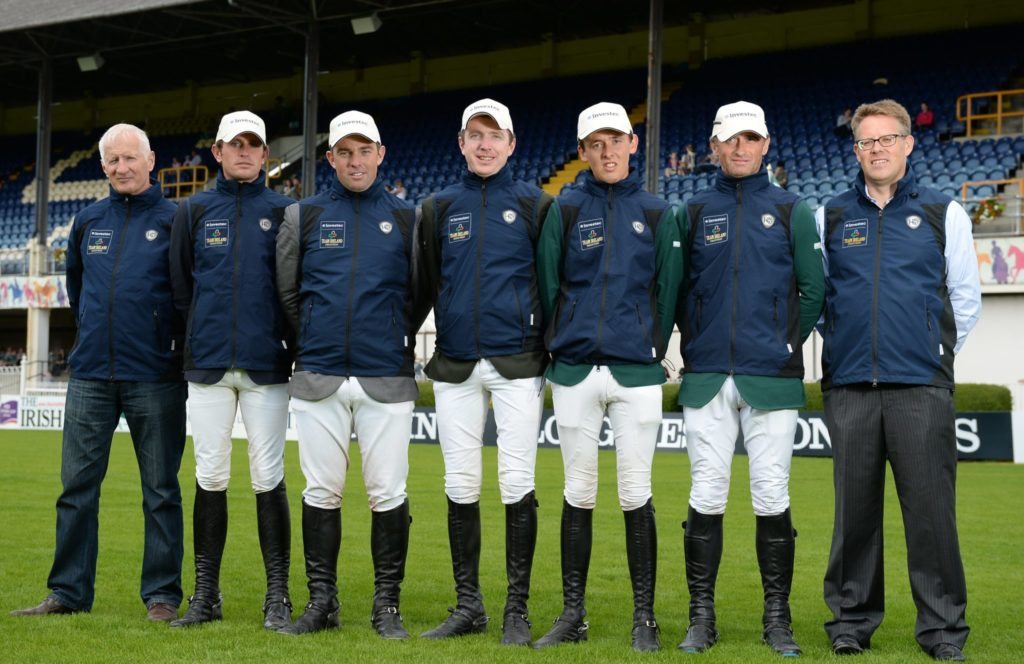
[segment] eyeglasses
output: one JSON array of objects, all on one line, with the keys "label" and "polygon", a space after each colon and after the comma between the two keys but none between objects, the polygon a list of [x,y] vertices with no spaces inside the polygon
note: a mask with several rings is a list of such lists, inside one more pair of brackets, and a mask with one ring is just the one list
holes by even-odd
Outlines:
[{"label": "eyeglasses", "polygon": [[883,147],[892,147],[897,141],[897,139],[907,136],[906,134],[891,134],[873,138],[867,138],[856,140],[854,145],[861,151],[866,151],[872,149],[876,142]]}]

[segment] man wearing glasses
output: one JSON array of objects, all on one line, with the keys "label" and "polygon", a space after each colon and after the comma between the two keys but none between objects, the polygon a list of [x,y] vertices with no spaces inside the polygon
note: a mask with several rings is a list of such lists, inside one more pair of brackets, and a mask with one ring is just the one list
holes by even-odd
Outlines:
[{"label": "man wearing glasses", "polygon": [[935,190],[919,186],[907,161],[914,146],[907,109],[890,99],[859,106],[853,118],[854,150],[862,170],[853,188],[828,202],[816,213],[826,275],[822,388],[834,462],[835,518],[831,552],[824,583],[825,599],[834,616],[825,626],[835,654],[859,654],[867,647],[884,614],[883,504],[887,458],[892,468],[904,520],[911,590],[918,612],[915,635],[923,650],[937,660],[964,660],[963,649],[969,630],[965,621],[966,587],[958,543],[955,506],[954,359],[980,315],[980,286],[969,218],[961,205]]}]

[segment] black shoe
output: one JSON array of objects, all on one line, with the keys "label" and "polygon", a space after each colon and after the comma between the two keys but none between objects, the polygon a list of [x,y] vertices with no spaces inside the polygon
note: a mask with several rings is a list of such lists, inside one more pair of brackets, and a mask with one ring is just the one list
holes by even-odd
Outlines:
[{"label": "black shoe", "polygon": [[634,623],[631,638],[631,644],[634,651],[639,652],[654,652],[660,650],[660,638],[659,634],[660,630],[655,620],[653,618]]},{"label": "black shoe", "polygon": [[267,592],[264,604],[264,628],[275,632],[291,623],[292,606],[289,598],[288,585],[291,541],[290,536],[290,514],[285,483],[283,479],[274,489],[256,494],[258,534],[267,581]]},{"label": "black shoe", "polygon": [[421,638],[440,640],[443,639],[485,632],[489,618],[482,611],[476,612],[461,607],[455,608],[449,607],[448,611],[451,615],[437,627],[421,634]]},{"label": "black shoe", "polygon": [[371,623],[379,635],[385,639],[405,639],[410,636],[403,624],[399,610],[400,586],[404,578],[411,520],[408,500],[393,510],[372,513],[371,532],[371,549],[374,566],[375,585]]},{"label": "black shoe", "polygon": [[409,638],[410,634],[403,625],[403,621],[397,606],[387,606],[378,608],[374,611],[371,617],[371,623],[375,630],[381,638],[388,640],[401,640]]},{"label": "black shoe", "polygon": [[687,630],[684,640],[679,644],[678,649],[690,654],[696,654],[705,652],[716,644],[719,639],[719,634],[713,625],[709,625],[701,623],[691,623]]},{"label": "black shoe", "polygon": [[526,613],[520,613],[513,611],[505,613],[503,623],[502,630],[503,634],[501,644],[506,645],[518,645],[529,646],[531,643],[531,634],[530,629],[532,625]]},{"label": "black shoe", "polygon": [[212,602],[205,598],[193,596],[189,598],[189,608],[182,617],[170,622],[168,626],[175,628],[190,627],[210,622],[222,620],[222,599],[219,595],[216,600]]},{"label": "black shoe", "polygon": [[931,657],[935,660],[942,661],[965,661],[966,658],[961,648],[953,644],[947,643],[939,643],[931,648],[930,653]]},{"label": "black shoe", "polygon": [[534,643],[534,648],[539,649],[556,646],[566,643],[575,643],[587,640],[589,627],[589,623],[584,620],[586,613],[585,609],[578,612],[574,611],[566,612],[556,618],[552,627],[546,634]]},{"label": "black shoe", "polygon": [[322,607],[311,602],[306,606],[302,615],[293,623],[278,629],[278,633],[290,635],[298,635],[340,628],[339,615],[339,607],[336,603],[333,607]]},{"label": "black shoe", "polygon": [[529,645],[531,640],[530,627],[527,612],[531,574],[537,534],[537,503],[535,493],[531,491],[519,501],[505,506],[506,540],[506,568],[508,584],[506,605],[504,609],[503,632],[501,643],[507,645]]},{"label": "black shoe", "polygon": [[279,597],[271,599],[267,599],[263,607],[264,617],[263,628],[272,631],[277,631],[291,624],[292,609],[292,605],[288,597]]},{"label": "black shoe", "polygon": [[837,655],[858,655],[864,652],[864,648],[853,636],[847,635],[840,635],[835,638],[832,643],[832,651]]},{"label": "black shoe", "polygon": [[302,521],[304,557],[310,599],[301,617],[294,623],[278,629],[279,633],[296,635],[331,629],[339,628],[338,612],[340,607],[337,598],[337,561],[340,549],[342,525],[340,509],[323,509],[314,507],[303,502]]},{"label": "black shoe", "polygon": [[789,624],[768,624],[764,629],[762,637],[762,641],[780,655],[784,657],[799,657],[802,652],[800,648],[796,643],[794,639],[792,630]]}]

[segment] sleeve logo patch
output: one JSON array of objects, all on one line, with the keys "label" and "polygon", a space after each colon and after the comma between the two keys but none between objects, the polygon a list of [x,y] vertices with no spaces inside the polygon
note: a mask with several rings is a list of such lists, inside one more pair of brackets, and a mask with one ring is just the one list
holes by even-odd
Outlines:
[{"label": "sleeve logo patch", "polygon": [[603,245],[605,237],[604,228],[604,219],[598,219],[588,220],[579,222],[578,228],[581,250],[587,250],[597,248]]},{"label": "sleeve logo patch", "polygon": [[379,221],[379,228],[383,234],[390,234],[393,229],[393,225],[390,221]]},{"label": "sleeve logo patch", "polygon": [[922,220],[920,216],[915,215],[911,215],[906,218],[906,223],[908,227],[912,230],[916,230],[921,224]]},{"label": "sleeve logo patch", "polygon": [[449,243],[461,242],[470,239],[472,226],[472,213],[464,213],[448,217],[448,237]]},{"label": "sleeve logo patch", "polygon": [[761,222],[764,228],[768,229],[772,228],[776,220],[774,216],[770,214],[763,214],[761,217]]},{"label": "sleeve logo patch", "polygon": [[642,222],[638,221],[633,221],[631,224],[633,229],[636,234],[641,235],[644,233],[645,226]]},{"label": "sleeve logo patch", "polygon": [[507,224],[511,224],[515,222],[517,215],[515,211],[511,209],[506,209],[502,214],[502,218]]},{"label": "sleeve logo patch", "polygon": [[345,247],[346,225],[346,221],[320,221],[320,249],[336,249]]},{"label": "sleeve logo patch", "polygon": [[151,242],[155,240],[159,236],[156,230],[151,229],[146,231],[145,236],[146,240]]},{"label": "sleeve logo patch", "polygon": [[108,254],[112,238],[112,230],[90,230],[87,247],[87,254]]},{"label": "sleeve logo patch", "polygon": [[842,241],[842,247],[846,248],[866,246],[868,238],[868,221],[866,218],[848,221],[843,222]]},{"label": "sleeve logo patch", "polygon": [[261,218],[259,221],[259,225],[262,230],[266,232],[270,230],[272,226],[271,220],[267,218]]},{"label": "sleeve logo patch", "polygon": [[215,248],[224,247],[229,244],[229,222],[225,219],[220,220],[207,220],[204,224],[204,236],[206,248]]},{"label": "sleeve logo patch", "polygon": [[729,219],[727,214],[702,218],[705,244],[707,246],[725,242],[728,240],[729,224]]}]

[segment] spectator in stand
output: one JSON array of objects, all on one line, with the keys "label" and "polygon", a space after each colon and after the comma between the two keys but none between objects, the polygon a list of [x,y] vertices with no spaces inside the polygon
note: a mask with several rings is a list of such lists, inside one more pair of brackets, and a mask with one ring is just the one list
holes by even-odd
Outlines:
[{"label": "spectator in stand", "polygon": [[785,162],[780,160],[775,168],[774,175],[775,183],[780,187],[785,188],[788,184],[788,173],[785,168]]},{"label": "spectator in stand", "polygon": [[664,170],[664,177],[667,178],[680,173],[680,164],[678,152],[673,151],[668,155],[666,166]]},{"label": "spectator in stand", "polygon": [[190,156],[185,159],[184,165],[189,166],[198,166],[202,165],[202,159],[199,154],[197,149],[193,149]]},{"label": "spectator in stand", "polygon": [[396,179],[394,185],[392,193],[397,197],[402,200],[406,200],[408,193],[401,179]]},{"label": "spectator in stand", "polygon": [[679,174],[684,175],[688,175],[695,170],[697,158],[695,148],[693,144],[688,144],[683,154],[680,158],[679,165]]},{"label": "spectator in stand", "polygon": [[300,179],[296,176],[291,176],[286,181],[282,191],[284,195],[299,201],[302,197],[302,184]]},{"label": "spectator in stand", "polygon": [[915,122],[915,128],[920,129],[931,129],[934,125],[934,115],[927,103],[923,102],[920,105],[920,112],[916,115]]},{"label": "spectator in stand", "polygon": [[853,112],[851,108],[847,107],[837,118],[834,130],[835,135],[841,139],[852,137],[852,132],[850,124],[853,116]]}]

